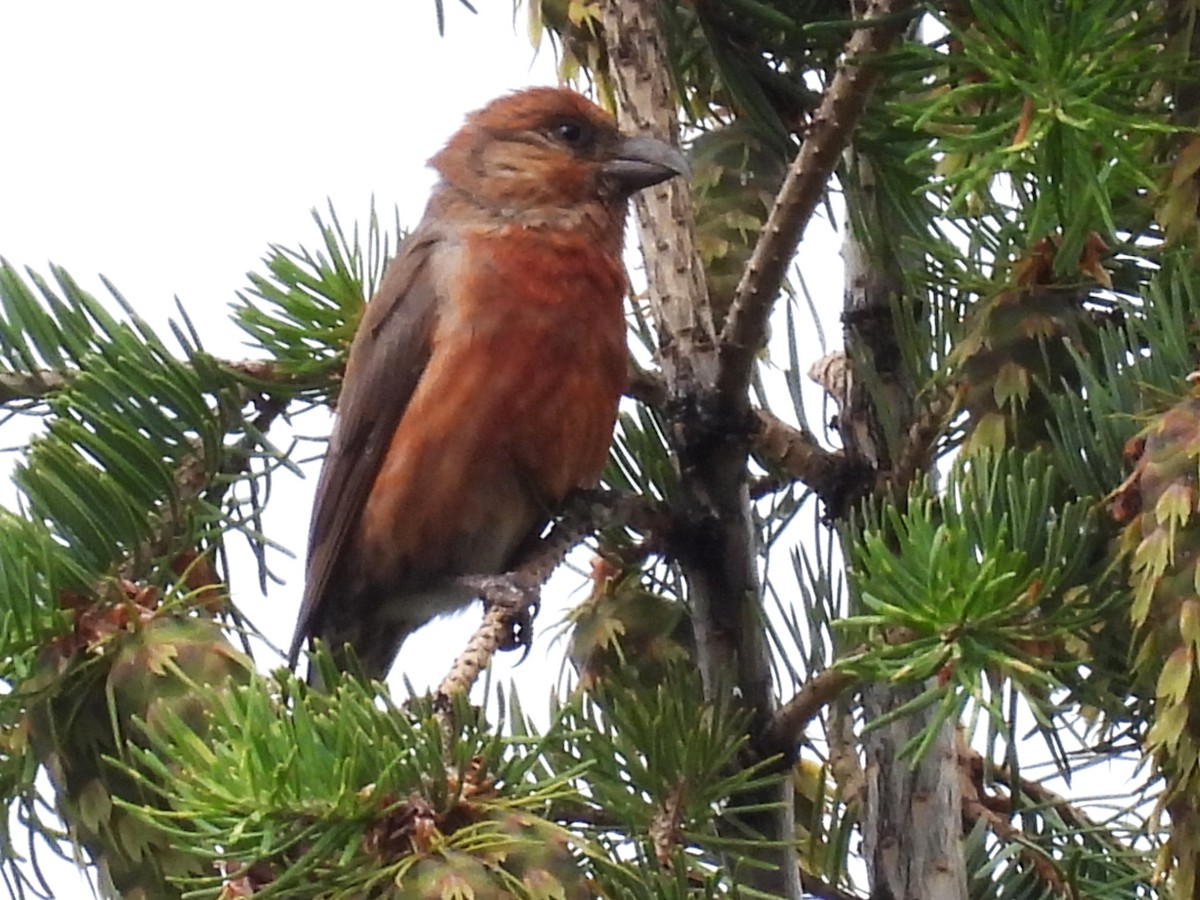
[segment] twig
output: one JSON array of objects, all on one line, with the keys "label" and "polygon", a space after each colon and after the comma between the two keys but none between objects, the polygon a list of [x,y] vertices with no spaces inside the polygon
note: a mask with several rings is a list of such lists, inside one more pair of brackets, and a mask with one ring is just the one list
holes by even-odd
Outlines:
[{"label": "twig", "polygon": [[[546,537],[533,546],[523,561],[511,572],[504,575],[472,579],[472,583],[487,606],[483,620],[438,687],[437,696],[443,698],[468,691],[499,650],[513,646],[514,631],[530,627],[529,614],[537,606],[541,586],[567,554],[585,535],[620,524],[638,524],[644,529],[655,516],[653,508],[640,497],[601,491],[579,491],[567,501],[564,513]],[[521,635],[521,642],[528,642],[528,633]]]},{"label": "twig", "polygon": [[906,20],[899,15],[915,5],[909,0],[872,0],[862,22],[884,18],[884,23],[856,30],[846,46],[845,57],[815,114],[802,146],[790,168],[738,286],[730,312],[719,341],[720,359],[717,387],[721,397],[742,396],[748,385],[755,359],[765,339],[767,323],[790,262],[842,152],[849,142],[880,72],[869,60],[887,51],[902,32]]},{"label": "twig", "polygon": [[0,373],[0,405],[26,400],[37,400],[63,389],[76,373],[51,370],[40,370],[32,372],[8,372]]},{"label": "twig", "polygon": [[857,819],[860,815],[866,797],[867,785],[863,762],[858,753],[859,742],[854,730],[853,714],[850,708],[850,698],[844,694],[832,701],[826,735],[829,747],[828,769],[840,791],[848,810]]},{"label": "twig", "polygon": [[919,474],[930,470],[938,443],[959,409],[958,398],[948,389],[942,389],[930,396],[908,430],[907,437],[895,466],[891,471],[880,471],[879,482],[889,482],[902,493]]},{"label": "twig", "polygon": [[853,484],[862,468],[841,451],[833,451],[823,448],[813,433],[806,428],[792,426],[764,410],[756,410],[759,428],[753,439],[753,451],[783,470],[786,475],[814,491],[832,511],[841,506],[841,498],[853,493]]},{"label": "twig", "polygon": [[516,572],[477,582],[481,597],[487,605],[483,620],[438,687],[436,695],[441,703],[457,694],[465,694],[486,668],[499,649],[511,645],[515,620],[524,620],[538,601],[540,582],[521,584],[523,573]]},{"label": "twig", "polygon": [[[1083,832],[1095,835],[1096,839],[1123,853],[1129,849],[1113,836],[1107,829],[1065,798],[1037,782],[1024,779],[1014,779],[1009,768],[1002,765],[992,767],[993,778],[999,783],[1029,798],[1038,807],[1055,810],[1067,823]],[[967,746],[961,746],[960,753],[970,777],[981,783],[984,771],[984,758],[979,752]]]},{"label": "twig", "polygon": [[659,373],[643,369],[631,359],[629,365],[628,385],[625,392],[627,396],[655,409],[661,409],[667,401],[668,395],[667,385]]},{"label": "twig", "polygon": [[851,675],[838,669],[826,669],[807,681],[793,697],[775,713],[763,736],[763,745],[771,751],[782,753],[788,756],[798,737],[823,708],[856,683],[856,679]]},{"label": "twig", "polygon": [[682,777],[664,799],[651,820],[648,831],[658,864],[665,870],[670,871],[672,859],[676,850],[682,842],[682,824],[687,785]]},{"label": "twig", "polygon": [[1018,847],[1019,856],[1033,869],[1039,879],[1058,895],[1072,898],[1076,896],[1071,886],[1063,877],[1054,861],[1028,839],[1021,830],[1012,824],[1007,817],[991,808],[982,783],[982,758],[979,766],[973,765],[970,756],[975,753],[966,747],[961,731],[958,735],[961,779],[962,813],[965,820],[972,823],[982,820],[997,838]]}]

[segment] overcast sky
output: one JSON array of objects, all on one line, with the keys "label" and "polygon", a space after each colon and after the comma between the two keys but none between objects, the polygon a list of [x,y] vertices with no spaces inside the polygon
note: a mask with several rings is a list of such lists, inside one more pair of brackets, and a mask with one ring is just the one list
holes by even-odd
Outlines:
[{"label": "overcast sky", "polygon": [[221,329],[225,305],[270,241],[294,242],[312,236],[307,211],[331,198],[344,217],[357,217],[373,193],[384,210],[397,203],[406,222],[418,219],[432,178],[424,163],[469,112],[509,88],[554,81],[554,64],[548,49],[536,60],[523,31],[515,35],[509,3],[482,1],[478,17],[447,0],[447,38],[437,37],[432,0],[380,2],[71,3],[5,4],[0,18],[6,45],[0,59],[7,132],[0,150],[0,253],[40,267],[50,258],[82,277],[103,271],[140,305],[168,312],[170,296],[179,292],[194,316],[212,310],[214,332]]}]

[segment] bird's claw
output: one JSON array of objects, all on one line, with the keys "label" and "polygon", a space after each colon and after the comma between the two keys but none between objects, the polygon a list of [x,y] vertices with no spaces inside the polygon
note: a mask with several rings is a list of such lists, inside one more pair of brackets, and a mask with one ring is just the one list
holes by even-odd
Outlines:
[{"label": "bird's claw", "polygon": [[508,631],[498,647],[502,650],[523,648],[522,663],[532,647],[533,633],[533,621],[540,607],[540,586],[518,571],[492,576],[467,576],[462,580],[476,592],[488,610],[499,608]]}]

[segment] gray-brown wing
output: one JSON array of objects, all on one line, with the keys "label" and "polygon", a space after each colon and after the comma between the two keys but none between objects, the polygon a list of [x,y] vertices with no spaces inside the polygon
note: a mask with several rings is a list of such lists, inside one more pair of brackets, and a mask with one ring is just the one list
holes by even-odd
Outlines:
[{"label": "gray-brown wing", "polygon": [[304,643],[317,628],[335,566],[360,515],[394,431],[429,360],[431,335],[438,310],[432,262],[442,235],[423,226],[412,233],[389,266],[374,297],[369,301],[351,348],[335,423],[318,483],[310,529],[305,591],[289,655],[289,665],[294,666]]}]

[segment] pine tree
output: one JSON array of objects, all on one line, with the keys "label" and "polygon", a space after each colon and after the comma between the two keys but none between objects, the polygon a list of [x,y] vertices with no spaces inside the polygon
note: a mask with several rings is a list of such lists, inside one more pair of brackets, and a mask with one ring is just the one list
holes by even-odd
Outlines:
[{"label": "pine tree", "polygon": [[[533,34],[554,42],[564,72],[613,107],[625,125],[682,139],[693,160],[692,184],[664,183],[635,203],[646,284],[628,303],[635,372],[601,490],[572,500],[522,577],[538,581],[581,540],[593,559],[590,595],[570,615],[570,684],[545,711],[479,679],[509,621],[496,605],[434,695],[394,696],[317,658],[327,690],[314,691],[287,671],[260,672],[247,654],[223,549],[235,538],[270,547],[260,521],[274,475],[307,451],[272,442],[280,417],[333,402],[359,311],[403,229],[318,214],[318,249],[272,248],[232,314],[260,352],[248,363],[210,356],[182,308],[171,336],[156,334],[112,286],[102,302],[66,274],[0,265],[0,405],[44,417],[15,474],[23,503],[0,515],[0,787],[11,814],[0,833],[10,894],[37,894],[38,873],[13,822],[89,862],[106,897],[449,897],[1192,898],[1200,867],[1200,517],[1199,319],[1200,93],[1194,0],[949,0],[941,5],[869,0],[527,0]],[[822,217],[843,236],[842,348],[819,361],[800,358],[800,331],[832,298],[807,294],[804,231]],[[1104,798],[1068,795],[1090,765],[1143,763]],[[828,396],[823,410],[805,406],[805,370]]]}]

